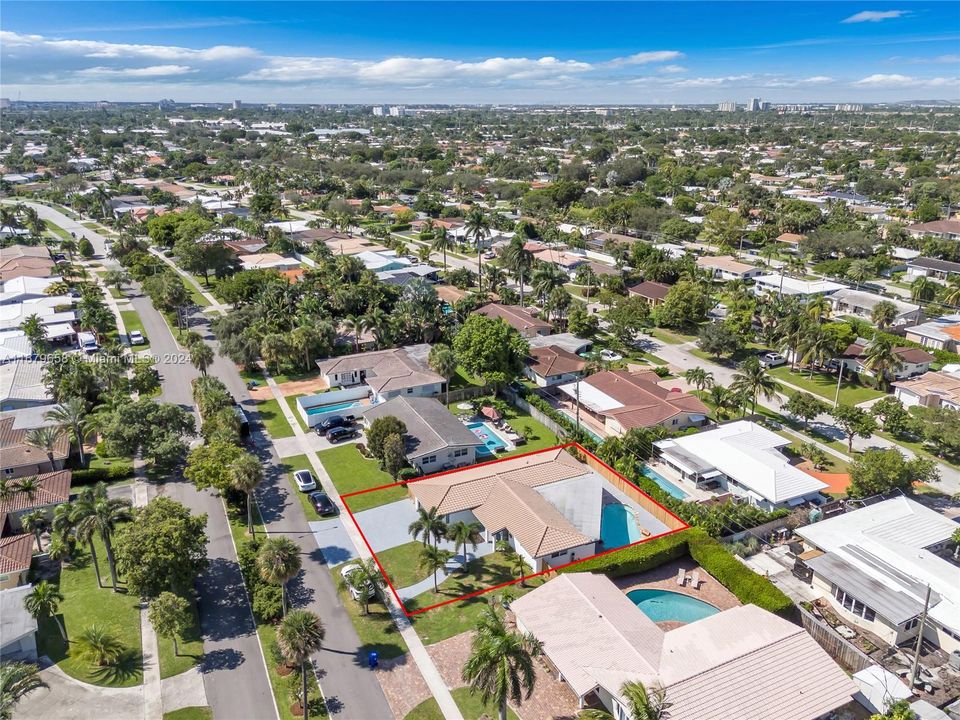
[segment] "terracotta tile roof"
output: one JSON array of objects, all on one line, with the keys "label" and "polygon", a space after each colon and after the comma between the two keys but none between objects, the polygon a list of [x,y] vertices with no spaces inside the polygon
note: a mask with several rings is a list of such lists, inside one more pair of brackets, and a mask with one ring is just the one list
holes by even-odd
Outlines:
[{"label": "terracotta tile roof", "polygon": [[659,377],[651,371],[632,373],[622,370],[601,372],[587,378],[586,382],[604,394],[621,403],[621,407],[605,410],[603,414],[613,417],[626,429],[637,427],[649,427],[660,423],[683,412],[708,415],[710,410],[705,404],[693,395],[675,390],[669,390],[658,385]]},{"label": "terracotta tile roof", "polygon": [[[27,429],[14,429],[15,418],[10,416],[0,419],[0,464],[3,468],[23,466],[47,462],[47,454],[42,450],[31,446],[26,443]],[[67,434],[61,434],[54,449],[54,460],[63,460],[68,457],[70,444]]]},{"label": "terracotta tile roof", "polygon": [[586,361],[574,354],[561,348],[555,347],[532,347],[529,356],[530,361],[529,365],[532,371],[542,377],[546,377],[575,372],[582,372],[586,366]]},{"label": "terracotta tile roof", "polygon": [[[929,353],[919,348],[903,346],[894,348],[894,352],[905,363],[920,364],[933,362],[936,358]],[[842,357],[859,358],[865,356],[867,345],[861,342],[856,342],[850,344],[844,351]]]},{"label": "terracotta tile roof", "polygon": [[9,574],[21,572],[30,568],[31,563],[34,538],[29,534],[21,534],[0,538],[0,574]]},{"label": "terracotta tile roof", "polygon": [[671,289],[671,286],[666,284],[652,281],[645,281],[628,288],[629,293],[638,295],[645,298],[656,300],[663,300]]},{"label": "terracotta tile roof", "polygon": [[[53,472],[40,474],[37,478],[39,487],[32,500],[26,493],[16,492],[8,499],[0,502],[0,514],[7,514],[27,511],[33,508],[59,504],[69,500],[72,478],[72,470],[61,470]],[[17,489],[23,477],[9,482],[13,489]]]},{"label": "terracotta tile roof", "polygon": [[547,322],[534,316],[524,308],[517,306],[491,303],[476,310],[475,312],[490,318],[500,318],[522,333],[529,330],[552,329],[551,325]]}]

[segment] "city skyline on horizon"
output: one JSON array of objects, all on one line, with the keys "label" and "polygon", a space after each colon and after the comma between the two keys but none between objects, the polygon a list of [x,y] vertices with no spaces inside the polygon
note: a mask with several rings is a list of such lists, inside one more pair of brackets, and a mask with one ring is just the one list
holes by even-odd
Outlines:
[{"label": "city skyline on horizon", "polygon": [[4,97],[29,101],[76,101],[151,102],[168,97],[182,103],[225,103],[237,97],[254,104],[643,105],[710,104],[759,98],[775,104],[870,103],[960,99],[960,23],[957,3],[558,3],[337,3],[239,4],[228,18],[219,3],[29,3],[3,0],[4,28],[0,33],[0,75]]}]

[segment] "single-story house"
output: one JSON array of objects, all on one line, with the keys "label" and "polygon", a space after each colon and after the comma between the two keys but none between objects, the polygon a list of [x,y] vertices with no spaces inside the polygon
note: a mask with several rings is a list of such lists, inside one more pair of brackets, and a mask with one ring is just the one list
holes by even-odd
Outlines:
[{"label": "single-story house", "polygon": [[[14,493],[8,498],[0,501],[0,533],[19,532],[22,528],[20,519],[22,515],[37,509],[51,510],[57,505],[69,500],[71,491],[72,470],[59,470],[35,475],[37,482],[37,491],[31,496],[19,490],[20,484],[17,480],[23,479],[26,475],[6,475],[7,462],[6,458],[2,461],[5,477],[15,478],[8,483]],[[49,461],[44,458],[44,465],[49,466]],[[34,449],[34,453],[43,452]]]},{"label": "single-story house", "polygon": [[918,277],[926,277],[939,282],[946,282],[951,276],[960,274],[960,263],[933,258],[923,257],[919,257],[915,259],[908,261],[906,279],[908,282]]},{"label": "single-story house", "polygon": [[788,245],[790,249],[796,249],[799,245],[806,237],[805,235],[787,232],[784,232],[776,238],[776,241]]},{"label": "single-story house", "polygon": [[723,281],[744,280],[756,277],[764,273],[766,269],[737,261],[732,256],[701,256],[696,259],[696,264],[698,268],[711,271],[713,278]]},{"label": "single-story house", "polygon": [[583,376],[587,362],[577,355],[557,346],[544,346],[542,347],[531,347],[524,369],[524,375],[541,387],[545,387],[572,381]]},{"label": "single-story house", "polygon": [[767,293],[797,296],[805,302],[814,297],[825,296],[846,288],[846,286],[832,281],[820,280],[807,281],[791,277],[784,274],[770,274],[754,277],[754,292],[758,295]]},{"label": "single-story house", "polygon": [[295,258],[286,257],[275,253],[254,253],[238,258],[244,270],[261,269],[273,269],[279,271],[301,269],[301,262]]},{"label": "single-story house", "polygon": [[546,336],[535,335],[527,340],[531,348],[538,347],[554,347],[561,348],[570,353],[581,356],[591,350],[593,346],[593,341],[575,336],[571,333],[559,333]]},{"label": "single-story house", "polygon": [[[23,585],[27,580],[27,576],[31,566],[33,550],[35,541],[33,535],[29,533],[22,533],[0,537],[0,590],[5,590]],[[2,643],[6,644],[5,638]]]},{"label": "single-story house", "polygon": [[960,314],[951,314],[904,329],[906,339],[920,344],[932,350],[946,350],[955,353],[960,345]]},{"label": "single-story house", "polygon": [[951,239],[955,240],[960,239],[960,220],[952,219],[948,219],[910,225],[906,227],[906,231],[913,237],[935,237],[943,239]]},{"label": "single-story house", "polygon": [[658,441],[654,443],[655,450],[661,461],[688,481],[704,488],[711,487],[734,494],[765,510],[794,507],[809,502],[818,504],[824,497],[820,494],[828,485],[792,465],[780,449],[790,445],[791,441],[753,422],[741,420],[695,434]]},{"label": "single-story house", "polygon": [[752,605],[735,607],[666,631],[657,625],[604,574],[564,573],[511,603],[519,631],[533,634],[543,645],[543,653],[561,681],[565,682],[579,699],[580,707],[599,704],[620,720],[632,717],[629,703],[620,690],[625,682],[637,682],[649,689],[664,688],[671,720],[818,720],[850,702],[858,687],[802,627]]},{"label": "single-story house", "polygon": [[549,335],[552,331],[551,324],[535,316],[528,310],[517,305],[506,305],[499,303],[490,303],[473,311],[489,318],[499,318],[516,329],[522,337],[528,338],[537,335]]},{"label": "single-story house", "polygon": [[7,661],[15,661],[36,662],[38,658],[36,635],[38,627],[36,619],[25,609],[24,600],[33,590],[33,586],[28,584],[0,590],[0,640],[0,659]]},{"label": "single-story house", "polygon": [[45,246],[32,246],[15,244],[3,248],[2,255],[0,259],[0,281],[6,281],[25,276],[41,278],[46,278],[54,275],[53,270],[55,263]]},{"label": "single-story house", "polygon": [[406,428],[405,441],[407,461],[424,474],[475,464],[479,448],[484,447],[484,443],[443,405],[434,398],[397,396],[387,401],[371,406],[362,412],[363,423],[368,426],[377,418],[394,417],[403,422]]},{"label": "single-story house", "polygon": [[364,352],[316,361],[322,376],[330,388],[344,387],[367,384],[373,392],[375,402],[382,402],[398,395],[428,397],[435,397],[444,391],[445,379],[429,368],[428,359],[430,344],[421,344],[372,352]]},{"label": "single-story house", "polygon": [[63,279],[58,276],[40,278],[28,276],[23,276],[0,282],[0,306],[17,304],[30,300],[42,299],[48,297],[47,289],[54,284],[59,282]]},{"label": "single-story house", "polygon": [[935,408],[942,407],[955,410],[960,410],[960,373],[942,371],[929,371],[918,377],[893,382],[894,396],[901,401],[905,407],[911,407],[917,405]]},{"label": "single-story house", "polygon": [[[935,361],[935,357],[922,349],[904,346],[893,348],[895,355],[899,358],[901,365],[890,373],[892,379],[900,380],[924,374],[929,370],[931,363]],[[869,344],[869,340],[859,339],[847,347],[837,361],[843,364],[847,369],[873,377],[874,373],[864,365]]]},{"label": "single-story house", "polygon": [[870,318],[874,307],[880,303],[885,302],[893,304],[896,309],[896,314],[891,324],[897,326],[919,321],[923,317],[923,313],[919,305],[894,298],[881,296],[874,293],[847,288],[843,288],[826,297],[836,314]]},{"label": "single-story house", "polygon": [[860,508],[797,529],[809,551],[804,553],[801,561],[812,573],[811,585],[828,599],[845,622],[867,629],[893,646],[916,639],[928,585],[931,591],[924,638],[947,653],[960,650],[960,567],[953,563],[951,536],[959,526],[956,522],[906,497],[897,497]]},{"label": "single-story house", "polygon": [[16,359],[12,361],[0,364],[0,411],[7,412],[24,408],[48,405],[52,404],[54,400],[43,380],[44,363],[35,360],[25,359]]},{"label": "single-story house", "polygon": [[630,372],[625,370],[596,372],[578,383],[561,384],[558,389],[606,428],[611,436],[623,436],[628,430],[638,427],[652,427],[658,425],[674,430],[706,424],[709,408],[695,396],[676,389],[665,389],[658,384],[660,378],[651,371]]},{"label": "single-story house", "polygon": [[576,272],[576,269],[587,262],[587,258],[583,255],[566,251],[563,251],[552,248],[546,248],[532,254],[536,260],[557,266],[573,278]]},{"label": "single-story house", "polygon": [[638,296],[646,300],[652,308],[662,303],[672,287],[663,283],[652,281],[645,281],[635,285],[628,287],[628,294]]}]

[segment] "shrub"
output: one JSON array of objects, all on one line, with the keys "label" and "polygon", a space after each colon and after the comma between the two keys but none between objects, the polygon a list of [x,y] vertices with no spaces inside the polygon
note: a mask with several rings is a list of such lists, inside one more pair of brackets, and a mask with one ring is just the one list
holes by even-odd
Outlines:
[{"label": "shrub", "polygon": [[398,477],[398,482],[403,482],[408,481],[418,476],[418,470],[413,467],[406,467],[399,470]]},{"label": "shrub", "polygon": [[72,472],[72,486],[92,485],[102,481],[107,482],[124,479],[131,477],[134,473],[133,464],[126,461],[114,462],[110,466],[91,468],[77,469]]},{"label": "shrub", "polygon": [[608,554],[595,557],[584,562],[565,568],[560,572],[602,572],[608,576],[615,577],[649,571],[687,555],[687,535],[691,530],[684,530],[664,537],[651,540],[631,547],[627,547]]},{"label": "shrub", "polygon": [[282,614],[282,591],[280,586],[260,581],[252,590],[252,608],[254,613],[261,622],[270,622],[280,618]]}]

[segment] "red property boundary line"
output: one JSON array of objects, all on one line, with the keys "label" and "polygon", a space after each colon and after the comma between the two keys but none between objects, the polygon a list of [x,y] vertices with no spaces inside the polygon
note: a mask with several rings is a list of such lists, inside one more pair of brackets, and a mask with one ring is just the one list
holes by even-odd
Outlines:
[{"label": "red property boundary line", "polygon": [[[519,583],[519,578],[443,601],[423,608],[409,611],[368,540],[349,505],[348,498],[400,486],[405,486],[429,478],[434,478],[462,471],[466,468],[457,468],[414,478],[405,482],[390,483],[341,495],[342,500],[351,520],[358,531],[380,572],[405,615],[409,618],[443,606],[463,601],[502,588]],[[660,538],[665,537],[689,528],[688,524],[594,454],[576,442],[570,442],[565,444],[477,464],[469,467],[487,466],[523,457],[572,448],[591,458],[607,470],[634,488],[679,523],[680,527],[647,537],[624,546],[614,548],[524,577],[524,581],[551,573]]]}]

